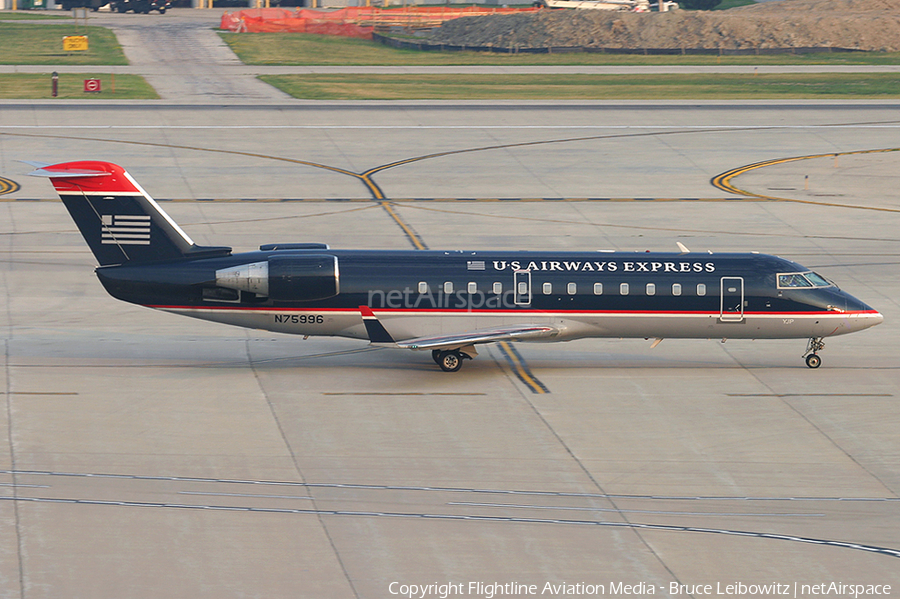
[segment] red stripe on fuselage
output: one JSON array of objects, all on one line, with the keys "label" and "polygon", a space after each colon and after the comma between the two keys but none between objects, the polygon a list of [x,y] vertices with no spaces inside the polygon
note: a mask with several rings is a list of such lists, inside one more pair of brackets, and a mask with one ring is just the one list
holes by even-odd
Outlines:
[{"label": "red stripe on fuselage", "polygon": [[[497,314],[510,315],[523,314],[544,315],[559,314],[576,315],[580,314],[591,315],[651,315],[718,316],[721,312],[695,311],[632,311],[594,310],[523,310],[441,309],[411,309],[377,308],[371,310],[381,313],[416,313],[432,315],[447,314]],[[233,306],[188,306],[166,305],[144,305],[144,307],[155,309],[184,310],[218,310],[241,311],[282,312],[333,312],[360,313],[360,309],[344,308],[321,308],[305,307],[301,308],[281,307]],[[879,314],[874,310],[869,311],[848,312],[822,311],[798,312],[743,312],[744,316],[846,316],[872,314]]]}]

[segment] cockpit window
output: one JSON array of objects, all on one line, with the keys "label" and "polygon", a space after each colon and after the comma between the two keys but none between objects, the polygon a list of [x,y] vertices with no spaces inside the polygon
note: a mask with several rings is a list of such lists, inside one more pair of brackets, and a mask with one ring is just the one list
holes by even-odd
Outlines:
[{"label": "cockpit window", "polygon": [[822,287],[831,286],[833,283],[820,275],[814,272],[809,272],[804,275],[812,282],[815,287]]},{"label": "cockpit window", "polygon": [[787,274],[778,274],[778,288],[789,288],[812,287],[812,283],[801,274],[799,273],[791,273]]},{"label": "cockpit window", "polygon": [[827,279],[813,272],[806,272],[804,273],[783,273],[777,275],[778,288],[802,288],[827,287],[833,285]]}]

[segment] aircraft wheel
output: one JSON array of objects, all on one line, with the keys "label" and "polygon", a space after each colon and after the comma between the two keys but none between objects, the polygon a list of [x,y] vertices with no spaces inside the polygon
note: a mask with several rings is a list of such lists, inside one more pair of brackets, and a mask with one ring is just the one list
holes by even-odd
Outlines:
[{"label": "aircraft wheel", "polygon": [[462,367],[463,358],[459,351],[451,350],[440,352],[438,364],[444,372],[456,372]]},{"label": "aircraft wheel", "polygon": [[806,363],[808,367],[813,369],[818,368],[821,364],[821,358],[815,354],[811,354],[806,357]]},{"label": "aircraft wheel", "polygon": [[441,350],[435,350],[431,351],[432,358],[436,364],[440,365],[440,358]]}]

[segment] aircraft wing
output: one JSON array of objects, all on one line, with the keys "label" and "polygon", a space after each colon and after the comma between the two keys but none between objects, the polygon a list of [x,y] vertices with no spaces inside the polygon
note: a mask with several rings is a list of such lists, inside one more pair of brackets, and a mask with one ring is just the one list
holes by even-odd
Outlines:
[{"label": "aircraft wing", "polygon": [[399,340],[395,340],[378,319],[370,308],[366,306],[359,306],[360,311],[371,343],[392,343],[400,348],[418,350],[456,349],[477,344],[505,341],[528,340],[534,340],[552,337],[560,333],[557,328],[545,325],[514,325],[497,327],[455,334]]},{"label": "aircraft wing", "polygon": [[555,336],[559,331],[555,327],[540,325],[515,325],[474,331],[463,333],[411,339],[397,342],[397,347],[416,350],[455,349],[470,345],[504,341],[518,341],[543,339]]}]

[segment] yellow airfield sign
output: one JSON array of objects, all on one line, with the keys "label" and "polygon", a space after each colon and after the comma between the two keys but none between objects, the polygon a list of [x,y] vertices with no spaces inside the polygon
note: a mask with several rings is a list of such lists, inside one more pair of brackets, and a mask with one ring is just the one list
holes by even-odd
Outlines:
[{"label": "yellow airfield sign", "polygon": [[64,36],[63,41],[63,49],[65,52],[80,51],[88,51],[88,36],[84,36]]}]

